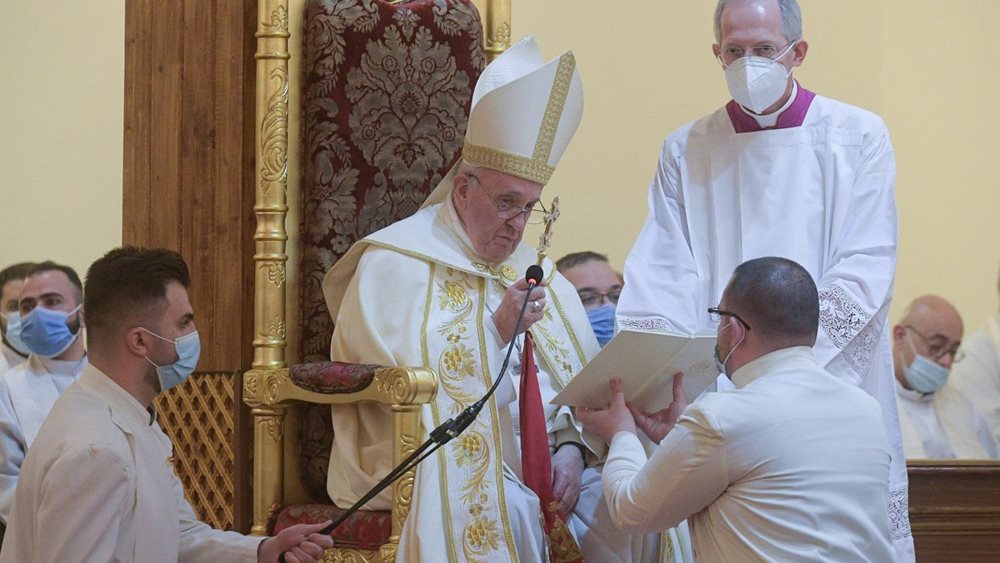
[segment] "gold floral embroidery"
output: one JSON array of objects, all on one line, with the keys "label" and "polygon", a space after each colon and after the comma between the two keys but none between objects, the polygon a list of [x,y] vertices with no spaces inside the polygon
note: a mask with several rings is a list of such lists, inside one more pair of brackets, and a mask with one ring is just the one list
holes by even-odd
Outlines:
[{"label": "gold floral embroidery", "polygon": [[[496,550],[498,546],[499,535],[495,521],[483,517],[473,518],[473,520],[466,529],[466,553],[470,556],[481,555],[488,551]],[[469,552],[471,547],[472,554]]]},{"label": "gold floral embroidery", "polygon": [[446,308],[453,312],[458,313],[471,306],[471,302],[468,296],[466,289],[459,284],[453,281],[446,281],[442,286],[443,298],[441,304],[442,309]]}]

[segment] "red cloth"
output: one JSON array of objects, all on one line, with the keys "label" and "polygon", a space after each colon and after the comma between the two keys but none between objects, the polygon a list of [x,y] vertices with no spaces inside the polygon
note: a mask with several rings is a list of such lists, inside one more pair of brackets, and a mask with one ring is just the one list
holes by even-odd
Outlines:
[{"label": "red cloth", "polygon": [[523,481],[538,496],[544,517],[545,531],[549,539],[550,560],[554,562],[585,562],[560,509],[559,502],[555,500],[552,485],[552,469],[545,415],[538,383],[531,336],[526,331],[524,341],[519,400],[521,454]]}]

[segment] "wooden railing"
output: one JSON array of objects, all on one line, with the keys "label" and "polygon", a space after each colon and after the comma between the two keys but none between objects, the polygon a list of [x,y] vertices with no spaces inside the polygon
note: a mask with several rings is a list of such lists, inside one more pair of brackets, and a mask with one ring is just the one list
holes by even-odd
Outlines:
[{"label": "wooden railing", "polygon": [[964,562],[1000,561],[1000,463],[988,461],[912,460],[908,462],[910,520],[918,562]]}]

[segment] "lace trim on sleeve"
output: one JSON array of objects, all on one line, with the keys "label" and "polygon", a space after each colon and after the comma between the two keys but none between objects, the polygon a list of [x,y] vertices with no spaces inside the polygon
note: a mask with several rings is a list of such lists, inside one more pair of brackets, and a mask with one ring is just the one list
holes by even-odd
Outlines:
[{"label": "lace trim on sleeve", "polygon": [[645,331],[667,332],[670,330],[666,321],[660,318],[640,319],[626,317],[618,320],[618,325],[620,330]]},{"label": "lace trim on sleeve", "polygon": [[844,358],[850,367],[863,379],[869,371],[872,358],[878,346],[881,335],[881,323],[878,317],[870,314],[850,296],[847,291],[835,284],[829,284],[819,290],[820,314],[819,323],[821,328],[834,345],[841,350]]},{"label": "lace trim on sleeve", "polygon": [[911,535],[910,525],[908,515],[908,489],[904,487],[904,488],[889,490],[889,520],[891,537],[894,540],[905,538]]}]

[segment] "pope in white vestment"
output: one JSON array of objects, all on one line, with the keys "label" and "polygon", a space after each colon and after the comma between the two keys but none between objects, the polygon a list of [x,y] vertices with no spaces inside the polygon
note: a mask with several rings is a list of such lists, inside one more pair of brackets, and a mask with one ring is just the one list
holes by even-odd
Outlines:
[{"label": "pope in white vestment", "polygon": [[12,368],[0,378],[0,517],[4,522],[8,520],[21,467],[28,449],[35,439],[44,420],[59,396],[79,378],[86,363],[86,357],[71,361],[45,358],[31,353],[28,360]]},{"label": "pope in white vestment", "polygon": [[64,562],[69,561],[169,563],[188,561],[244,562],[257,560],[257,549],[263,538],[215,530],[197,520],[171,464],[172,445],[156,420],[155,413],[143,407],[135,398],[89,363],[79,381],[61,396],[33,444],[30,458],[41,462],[25,466],[0,558],[0,562]]},{"label": "pope in white vestment", "polygon": [[963,341],[961,350],[962,360],[954,364],[946,387],[953,386],[969,399],[986,420],[992,434],[996,440],[1000,443],[1000,311],[989,319],[982,328],[973,333]]},{"label": "pope in white vestment", "polygon": [[[508,292],[537,259],[536,252],[518,238],[511,250],[497,260],[485,259],[477,249],[479,228],[470,230],[466,224],[477,211],[458,212],[451,189],[460,180],[471,195],[483,190],[490,201],[479,201],[482,221],[495,221],[506,208],[486,187],[498,178],[519,178],[543,186],[574,132],[582,110],[582,91],[571,52],[544,64],[532,38],[517,43],[486,68],[477,85],[465,143],[464,159],[451,170],[418,213],[360,240],[327,274],[323,289],[336,325],[331,348],[332,360],[402,366],[415,365],[433,367],[440,381],[436,399],[422,414],[425,433],[484,395],[499,373],[508,342],[494,322]],[[549,557],[538,498],[521,480],[518,397],[520,357],[516,349],[498,390],[471,427],[418,466],[411,509],[406,521],[397,557],[398,561],[544,561]],[[545,259],[545,298],[528,304],[549,444],[554,458],[568,453],[596,463],[605,447],[584,437],[570,409],[547,403],[600,349],[575,290]],[[341,508],[351,505],[391,469],[392,419],[388,408],[377,405],[333,407],[334,440],[328,484],[330,496]],[[583,553],[590,561],[631,561],[639,556],[643,537],[623,534],[613,526],[602,498],[599,468],[587,467],[580,477],[579,498],[567,519]],[[392,499],[388,490],[367,505],[371,509],[389,509]],[[504,222],[526,221],[530,212],[519,207]],[[523,334],[513,337],[518,350],[525,344]],[[675,547],[679,558],[684,546]]]}]

